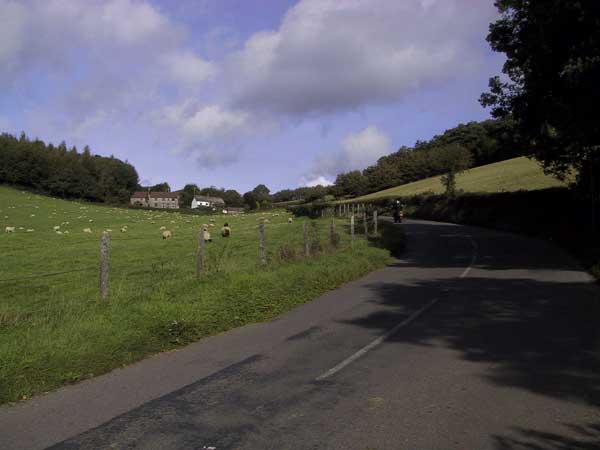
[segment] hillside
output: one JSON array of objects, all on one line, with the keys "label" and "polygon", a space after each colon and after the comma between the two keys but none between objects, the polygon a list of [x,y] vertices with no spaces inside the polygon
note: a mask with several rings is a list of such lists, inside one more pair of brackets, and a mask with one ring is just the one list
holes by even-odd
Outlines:
[{"label": "hillside", "polygon": [[[563,186],[563,182],[545,174],[537,163],[525,157],[520,157],[470,169],[457,177],[457,189],[461,189],[467,192],[509,192],[523,190],[534,190]],[[443,190],[439,176],[436,176],[359,197],[354,200],[372,200],[389,197],[409,196],[429,191],[442,194]]]},{"label": "hillside", "polygon": [[[0,186],[0,291],[0,403],[19,399],[98,374],[139,359],[151,353],[168,349],[247,323],[263,321],[386,264],[389,251],[369,245],[364,239],[357,239],[351,252],[343,223],[338,224],[341,242],[336,248],[329,245],[328,219],[310,221],[311,258],[303,255],[303,220],[288,221],[288,214],[281,211],[264,212],[268,264],[261,268],[258,258],[258,225],[262,214],[246,214],[235,217],[185,215],[178,212],[118,208],[89,203],[60,200]],[[99,297],[99,263],[100,235],[106,229],[111,229],[110,256],[110,288],[108,301]],[[196,256],[199,232],[203,222],[212,223],[212,242],[206,243],[204,273],[200,282],[196,277]],[[231,225],[232,237],[222,238],[217,230],[226,221]],[[163,241],[161,227],[172,230],[172,238]]]}]

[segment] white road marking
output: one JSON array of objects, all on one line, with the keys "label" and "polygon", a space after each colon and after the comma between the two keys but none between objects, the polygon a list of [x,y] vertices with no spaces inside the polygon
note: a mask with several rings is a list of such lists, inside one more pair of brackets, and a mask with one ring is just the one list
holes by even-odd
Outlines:
[{"label": "white road marking", "polygon": [[[417,310],[406,319],[391,329],[381,336],[362,348],[352,355],[344,360],[340,363],[322,374],[315,379],[317,381],[321,381],[332,376],[370,351],[383,343],[388,338],[394,334],[403,327],[409,324],[415,320],[438,302],[440,298],[437,298],[432,300],[424,306]],[[462,237],[468,237],[473,248],[473,252],[469,266],[463,271],[459,277],[461,279],[465,278],[469,273],[477,258],[478,250],[477,242],[469,235],[462,235]]]},{"label": "white road marking", "polygon": [[459,277],[461,279],[465,278],[468,275],[476,261],[478,256],[478,246],[476,242],[472,237],[471,235],[466,235],[466,236],[469,240],[473,248],[473,252],[472,255],[471,260],[468,267],[463,271]]}]

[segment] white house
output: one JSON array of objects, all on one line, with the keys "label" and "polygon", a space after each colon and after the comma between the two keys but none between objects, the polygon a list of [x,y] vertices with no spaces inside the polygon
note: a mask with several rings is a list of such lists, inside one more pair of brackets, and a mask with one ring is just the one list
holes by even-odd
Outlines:
[{"label": "white house", "polygon": [[225,205],[225,203],[223,199],[219,197],[203,196],[195,196],[192,201],[191,208],[194,209],[201,207],[213,208],[216,207],[221,207]]}]

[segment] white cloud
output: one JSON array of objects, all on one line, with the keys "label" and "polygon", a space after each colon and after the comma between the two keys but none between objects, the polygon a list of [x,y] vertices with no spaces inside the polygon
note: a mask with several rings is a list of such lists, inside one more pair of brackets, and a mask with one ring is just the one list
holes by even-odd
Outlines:
[{"label": "white cloud", "polygon": [[329,179],[321,175],[322,176],[317,176],[316,178],[308,179],[304,178],[302,181],[302,184],[307,187],[314,187],[319,185],[324,186],[328,186],[333,185],[333,182]]},{"label": "white cloud", "polygon": [[313,173],[323,177],[323,174],[334,176],[339,173],[354,170],[361,170],[377,162],[379,158],[392,152],[392,147],[388,136],[374,125],[371,125],[360,131],[355,133],[350,133],[344,137],[341,143],[341,149],[337,151],[321,154],[317,159],[315,163]]},{"label": "white cloud", "polygon": [[217,71],[216,64],[211,62],[205,61],[187,49],[186,51],[171,52],[164,55],[163,60],[166,67],[171,73],[175,81],[178,81],[193,86],[197,86],[206,81],[214,77]]},{"label": "white cloud", "polygon": [[247,129],[248,121],[247,113],[224,110],[220,105],[210,105],[202,108],[197,111],[182,124],[182,130],[191,136],[207,139],[220,138],[224,138],[241,133]]},{"label": "white cloud", "polygon": [[400,1],[378,0],[303,0],[289,10],[277,31],[261,32],[249,38],[243,49],[228,61],[228,72],[235,85],[232,101],[237,107],[303,116],[309,114],[353,109],[369,104],[395,101],[416,88],[437,83],[466,74],[477,63],[482,53],[481,42],[490,21],[496,13],[492,3],[479,0],[404,0]]},{"label": "white cloud", "polygon": [[30,113],[32,117],[50,116],[66,139],[85,123],[100,127],[132,120],[165,103],[174,101],[170,97],[198,92],[198,87],[216,74],[215,64],[202,58],[191,49],[186,38],[185,30],[173,22],[149,1],[139,0],[0,0],[0,87],[6,95],[17,95],[24,90],[36,95],[37,89],[29,89],[34,84],[43,84],[53,99],[46,104],[33,97],[27,99],[36,106]]}]

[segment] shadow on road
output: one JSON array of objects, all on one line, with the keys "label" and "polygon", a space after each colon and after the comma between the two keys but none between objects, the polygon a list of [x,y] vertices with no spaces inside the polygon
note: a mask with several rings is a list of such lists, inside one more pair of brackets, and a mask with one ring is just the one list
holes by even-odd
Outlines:
[{"label": "shadow on road", "polygon": [[[577,269],[569,258],[549,243],[493,231],[448,225],[423,223],[402,225],[408,236],[408,251],[393,265],[418,273],[413,281],[400,283],[375,283],[370,286],[376,302],[385,307],[378,312],[346,323],[384,332],[406,318],[405,302],[419,296],[424,299],[440,298],[439,302],[427,315],[390,338],[388,342],[401,342],[424,346],[442,346],[455,350],[464,360],[486,364],[482,376],[486,382],[593,407],[600,413],[600,306],[597,285],[581,277],[569,282],[564,282]],[[508,436],[493,436],[497,449],[600,450],[600,423],[566,425],[569,431],[564,435],[521,428],[515,429]],[[450,276],[448,269],[464,268],[467,264],[468,242],[472,232],[478,251],[475,275],[460,279],[456,270]],[[451,246],[447,252],[443,251],[445,245]]]}]

